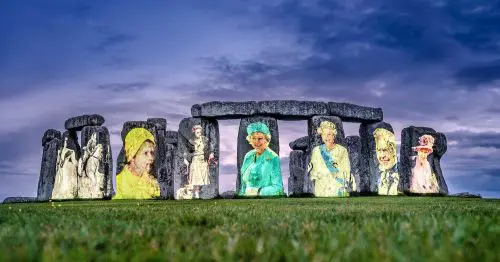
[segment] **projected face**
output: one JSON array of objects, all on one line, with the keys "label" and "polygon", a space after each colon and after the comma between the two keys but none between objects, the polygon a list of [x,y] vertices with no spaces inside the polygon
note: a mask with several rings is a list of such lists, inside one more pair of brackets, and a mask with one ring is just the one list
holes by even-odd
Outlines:
[{"label": "projected face", "polygon": [[335,140],[335,130],[334,130],[330,128],[326,128],[328,129],[323,129],[321,133],[322,141],[327,145],[333,145]]},{"label": "projected face", "polygon": [[377,128],[374,133],[375,140],[376,146],[376,154],[380,169],[385,170],[391,169],[396,163],[397,159],[395,137],[393,133],[385,129],[381,128]]},{"label": "projected face", "polygon": [[155,149],[154,144],[149,141],[145,141],[141,146],[133,160],[134,165],[137,172],[141,174],[144,173],[150,173],[155,157]]},{"label": "projected face", "polygon": [[250,141],[253,148],[260,154],[266,149],[269,143],[266,136],[263,133],[259,132],[256,132],[252,133]]}]

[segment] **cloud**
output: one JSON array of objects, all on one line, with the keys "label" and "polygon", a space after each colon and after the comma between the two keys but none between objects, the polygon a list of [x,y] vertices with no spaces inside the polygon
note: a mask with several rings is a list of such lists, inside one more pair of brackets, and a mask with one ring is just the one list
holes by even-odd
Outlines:
[{"label": "cloud", "polygon": [[463,68],[456,72],[454,76],[461,82],[474,88],[481,84],[488,84],[493,82],[496,80],[500,79],[500,60],[494,60],[496,61],[491,61],[467,66]]}]

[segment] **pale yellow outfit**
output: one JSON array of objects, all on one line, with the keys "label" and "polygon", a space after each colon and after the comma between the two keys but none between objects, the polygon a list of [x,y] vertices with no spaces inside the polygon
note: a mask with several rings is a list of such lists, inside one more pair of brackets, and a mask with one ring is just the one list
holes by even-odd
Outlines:
[{"label": "pale yellow outfit", "polygon": [[160,196],[160,189],[157,180],[153,176],[148,174],[144,174],[140,177],[132,174],[126,165],[121,172],[116,178],[117,193],[112,199],[149,199]]},{"label": "pale yellow outfit", "polygon": [[195,149],[194,154],[191,161],[189,171],[189,182],[188,180],[189,185],[206,185],[210,184],[209,175],[208,163],[205,159],[204,153],[205,145],[202,138],[194,140],[195,145]]},{"label": "pale yellow outfit", "polygon": [[347,188],[349,182],[352,182],[352,191],[356,191],[356,184],[350,170],[350,163],[347,149],[341,145],[336,144],[332,150],[328,151],[332,158],[337,162],[336,168],[340,171],[336,173],[331,173],[324,161],[324,160],[321,154],[320,146],[313,147],[311,158],[308,169],[310,172],[310,179],[314,181],[314,195],[317,197],[349,196],[349,191]]},{"label": "pale yellow outfit", "polygon": [[[398,195],[399,174],[397,172],[383,171],[381,169],[380,177],[380,181],[378,185],[378,194],[381,195]],[[392,184],[390,181],[392,178]]]}]

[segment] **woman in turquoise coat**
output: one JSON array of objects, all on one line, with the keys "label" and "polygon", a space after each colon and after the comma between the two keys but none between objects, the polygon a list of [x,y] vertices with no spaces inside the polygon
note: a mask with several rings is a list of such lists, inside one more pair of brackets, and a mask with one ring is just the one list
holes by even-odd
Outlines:
[{"label": "woman in turquoise coat", "polygon": [[279,196],[284,195],[279,156],[275,152],[268,147],[271,137],[268,126],[261,122],[255,122],[247,126],[247,141],[251,144],[254,149],[250,151],[245,155],[242,167],[241,168],[241,186],[239,194],[241,196]]}]

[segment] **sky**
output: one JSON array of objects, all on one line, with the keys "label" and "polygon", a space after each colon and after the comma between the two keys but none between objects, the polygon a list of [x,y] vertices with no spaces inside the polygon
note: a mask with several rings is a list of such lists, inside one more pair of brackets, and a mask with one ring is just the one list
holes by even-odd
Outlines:
[{"label": "sky", "polygon": [[[399,144],[401,129],[412,125],[430,127],[448,136],[448,150],[440,161],[450,193],[469,192],[500,199],[500,39],[500,2],[487,0],[405,0],[323,0],[203,1],[77,1],[65,0],[55,1],[0,1],[0,169],[0,200],[10,196],[36,196],[42,155],[41,139],[46,129],[53,128],[64,132],[64,121],[71,117],[84,114],[99,114],[105,117],[105,126],[110,130],[113,156],[115,160],[121,147],[120,131],[125,121],[162,117],[167,119],[167,130],[177,131],[179,122],[189,116],[192,104],[212,101],[295,100],[346,102],[383,109],[385,122],[392,124]],[[239,120],[221,120],[220,192],[234,189],[236,178],[236,142]],[[281,162],[286,183],[289,149],[288,143],[307,134],[307,122],[279,121]],[[358,135],[359,124],[348,122],[345,126],[346,135]]]}]

